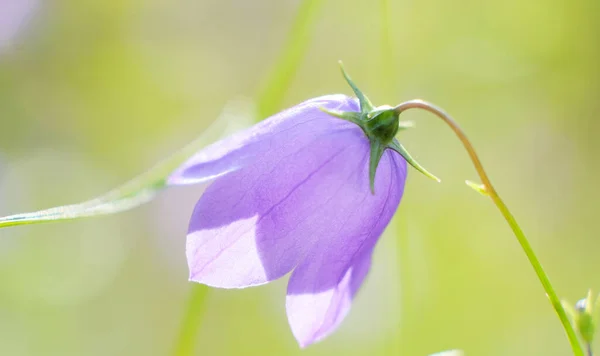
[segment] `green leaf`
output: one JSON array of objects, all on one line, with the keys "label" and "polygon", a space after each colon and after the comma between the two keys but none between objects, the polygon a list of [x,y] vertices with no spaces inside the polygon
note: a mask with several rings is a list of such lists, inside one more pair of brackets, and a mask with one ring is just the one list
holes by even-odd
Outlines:
[{"label": "green leaf", "polygon": [[55,207],[39,211],[17,214],[0,218],[0,228],[12,226],[32,224],[63,220],[69,220],[87,217],[117,213],[134,208],[150,201],[161,191],[166,188],[166,178],[191,156],[216,138],[236,131],[242,126],[249,126],[253,121],[254,108],[248,101],[236,100],[227,104],[221,115],[198,138],[178,152],[156,165],[148,171],[117,188],[99,197],[81,203]]}]

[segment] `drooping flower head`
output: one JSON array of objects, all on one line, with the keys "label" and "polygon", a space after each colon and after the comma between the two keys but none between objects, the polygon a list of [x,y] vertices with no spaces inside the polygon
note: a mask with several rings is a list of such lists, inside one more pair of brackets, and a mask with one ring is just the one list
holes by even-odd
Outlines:
[{"label": "drooping flower head", "polygon": [[397,208],[402,197],[407,173],[407,161],[416,165],[394,137],[399,129],[398,115],[387,107],[375,108],[347,77],[359,100],[342,95],[330,95],[309,100],[275,115],[244,131],[216,143],[200,151],[169,178],[170,184],[187,184],[212,181],[196,205],[189,226],[186,251],[191,281],[222,288],[242,288],[264,284],[282,277],[291,272],[287,290],[286,309],[293,333],[302,347],[323,339],[337,327],[349,311],[352,300],[369,271],[373,249]]}]

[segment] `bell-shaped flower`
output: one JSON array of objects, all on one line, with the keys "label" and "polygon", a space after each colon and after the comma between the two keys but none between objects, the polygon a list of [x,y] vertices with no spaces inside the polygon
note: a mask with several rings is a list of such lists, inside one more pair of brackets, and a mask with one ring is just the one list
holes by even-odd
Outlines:
[{"label": "bell-shaped flower", "polygon": [[348,313],[352,301],[370,269],[373,249],[396,210],[402,197],[407,173],[407,162],[399,152],[403,152],[393,136],[398,130],[398,116],[389,122],[381,121],[377,128],[387,125],[388,142],[381,141],[363,121],[376,121],[381,109],[374,109],[364,97],[360,101],[343,95],[330,95],[309,100],[275,115],[248,129],[205,148],[190,159],[168,179],[171,185],[212,182],[198,201],[190,221],[186,249],[191,281],[221,288],[242,288],[264,284],[282,277],[291,272],[287,290],[286,308],[289,322],[294,335],[302,347],[322,339],[331,333]]}]

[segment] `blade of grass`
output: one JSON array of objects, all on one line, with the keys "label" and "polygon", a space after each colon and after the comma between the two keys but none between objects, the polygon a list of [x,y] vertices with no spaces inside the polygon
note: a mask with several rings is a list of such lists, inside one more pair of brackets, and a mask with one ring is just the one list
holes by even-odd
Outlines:
[{"label": "blade of grass", "polygon": [[[186,160],[197,151],[206,145],[210,139],[231,131],[236,127],[240,117],[248,117],[248,113],[236,112],[236,101],[233,106],[230,102],[216,121],[212,124],[195,140],[176,153],[157,164],[149,170],[117,188],[103,195],[81,203],[55,207],[38,211],[12,215],[0,218],[0,228],[22,225],[36,224],[57,221],[70,220],[101,215],[112,214],[131,209],[150,201],[162,190],[166,188],[166,180],[169,175]],[[239,119],[236,121],[229,119],[233,115]]]},{"label": "blade of grass", "polygon": [[259,120],[264,118],[276,112],[283,100],[285,93],[297,71],[298,68],[306,53],[311,40],[312,32],[320,10],[325,1],[321,0],[303,0],[297,10],[294,21],[289,32],[283,48],[278,57],[275,61],[269,74],[267,75],[260,93],[257,98],[257,116]]}]

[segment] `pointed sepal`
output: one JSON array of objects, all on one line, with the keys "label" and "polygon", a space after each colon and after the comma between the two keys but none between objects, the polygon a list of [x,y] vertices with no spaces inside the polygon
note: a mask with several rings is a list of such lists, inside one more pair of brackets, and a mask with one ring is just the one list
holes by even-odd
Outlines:
[{"label": "pointed sepal", "polygon": [[339,61],[341,70],[344,77],[358,99],[360,104],[360,112],[344,112],[319,108],[324,112],[334,117],[342,119],[353,123],[359,126],[367,137],[370,143],[369,181],[371,193],[375,195],[375,178],[377,167],[384,151],[389,148],[397,152],[412,166],[427,177],[436,181],[441,182],[439,178],[429,172],[417,162],[395,138],[396,134],[400,131],[414,126],[412,122],[399,122],[399,112],[393,107],[386,105],[375,107],[366,96],[355,84],[345,70],[342,62]]},{"label": "pointed sepal", "polygon": [[381,158],[386,148],[386,146],[377,141],[371,141],[370,148],[369,176],[371,193],[374,195],[375,193],[375,177],[377,168]]},{"label": "pointed sepal", "polygon": [[395,139],[386,146],[391,149],[392,149],[398,153],[414,168],[418,171],[423,174],[427,177],[436,181],[439,183],[441,180],[434,175],[429,172],[415,160],[399,142]]},{"label": "pointed sepal", "polygon": [[355,84],[346,72],[344,67],[342,61],[338,61],[343,75],[345,79],[359,100],[360,105],[361,113],[365,114],[373,111],[374,107],[371,102],[368,98]]},{"label": "pointed sepal", "polygon": [[345,112],[334,110],[330,110],[326,108],[322,107],[319,107],[319,111],[320,110],[325,113],[334,117],[348,121],[358,125],[359,126],[364,130],[364,123],[361,119],[361,113],[355,112]]}]

